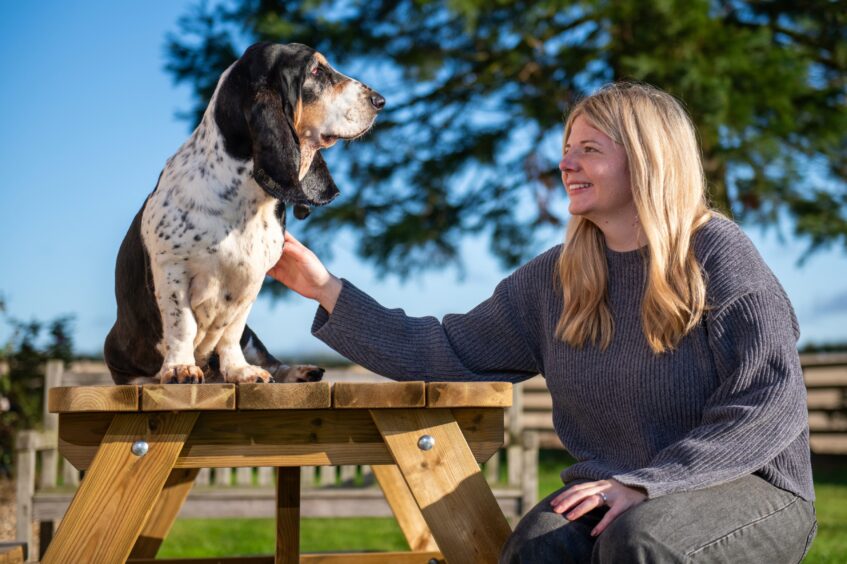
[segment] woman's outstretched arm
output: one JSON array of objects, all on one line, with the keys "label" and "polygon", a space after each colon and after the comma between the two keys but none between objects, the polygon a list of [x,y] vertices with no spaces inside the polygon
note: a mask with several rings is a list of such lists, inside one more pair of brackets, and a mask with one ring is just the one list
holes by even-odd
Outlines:
[{"label": "woman's outstretched arm", "polygon": [[305,297],[317,300],[321,305],[316,315],[312,333],[347,358],[379,374],[399,380],[496,380],[521,381],[542,371],[537,332],[528,330],[525,322],[535,291],[524,287],[529,279],[534,284],[549,284],[549,276],[538,274],[537,263],[530,274],[523,268],[500,283],[492,296],[467,313],[446,315],[442,322],[432,316],[410,317],[403,310],[385,308],[348,281],[343,281],[329,273],[317,257],[287,233],[285,247],[280,261],[269,271],[270,275]]}]

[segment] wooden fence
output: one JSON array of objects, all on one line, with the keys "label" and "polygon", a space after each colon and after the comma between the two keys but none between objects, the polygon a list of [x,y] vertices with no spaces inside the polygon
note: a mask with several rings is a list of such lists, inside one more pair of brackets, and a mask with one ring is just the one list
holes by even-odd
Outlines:
[{"label": "wooden fence", "polygon": [[[811,451],[816,454],[847,455],[847,354],[813,354],[800,356],[807,390],[807,402],[809,413]],[[520,425],[522,429],[538,431],[541,448],[563,448],[554,430],[551,416],[552,400],[543,378],[539,376],[522,383],[520,406],[516,404],[523,419]]]}]

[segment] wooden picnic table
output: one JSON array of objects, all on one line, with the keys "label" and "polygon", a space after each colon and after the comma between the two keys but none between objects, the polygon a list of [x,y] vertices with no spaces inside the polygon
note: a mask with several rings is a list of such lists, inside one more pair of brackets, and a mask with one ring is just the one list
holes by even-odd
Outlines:
[{"label": "wooden picnic table", "polygon": [[[43,563],[79,563],[144,562],[154,558],[201,468],[277,466],[277,543],[274,557],[220,558],[208,562],[328,563],[355,562],[375,563],[448,562],[456,564],[495,562],[511,529],[477,464],[490,458],[503,443],[503,411],[512,401],[511,383],[449,383],[397,382],[387,383],[314,383],[292,384],[223,384],[69,387],[50,389],[49,410],[59,414],[59,450],[76,468],[87,471],[43,559]],[[404,553],[379,553],[299,555],[300,466],[370,464],[412,550]]]}]

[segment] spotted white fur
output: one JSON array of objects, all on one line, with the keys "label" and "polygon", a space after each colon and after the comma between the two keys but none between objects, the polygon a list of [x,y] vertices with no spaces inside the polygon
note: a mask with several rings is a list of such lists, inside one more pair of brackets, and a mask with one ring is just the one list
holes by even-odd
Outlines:
[{"label": "spotted white fur", "polygon": [[[228,155],[214,118],[216,91],[199,126],[165,166],[157,188],[149,199],[142,217],[142,237],[150,258],[156,299],[162,318],[163,338],[158,347],[165,359],[159,376],[180,365],[205,365],[210,354],[216,349],[220,358],[220,370],[227,382],[253,381],[262,369],[248,365],[239,343],[251,306],[259,291],[266,272],[279,258],[283,244],[283,229],[275,213],[277,200],[266,193],[252,177],[252,162],[234,159]],[[229,73],[229,69],[221,77],[219,87]]]}]

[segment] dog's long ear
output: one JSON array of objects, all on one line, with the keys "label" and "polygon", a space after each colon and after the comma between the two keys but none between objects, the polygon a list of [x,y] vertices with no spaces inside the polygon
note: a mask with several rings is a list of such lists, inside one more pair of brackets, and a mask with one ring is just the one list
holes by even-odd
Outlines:
[{"label": "dog's long ear", "polygon": [[247,111],[247,120],[253,147],[254,178],[267,192],[284,201],[296,202],[304,199],[303,190],[299,177],[299,142],[294,131],[294,126],[290,114],[292,110],[285,107],[281,95],[263,84],[256,91],[253,102]]},{"label": "dog's long ear", "polygon": [[308,200],[314,205],[324,205],[330,202],[338,196],[339,192],[334,181],[320,152],[316,152],[310,168],[308,172],[302,181],[302,189]]},{"label": "dog's long ear", "polygon": [[[236,158],[253,160],[254,178],[265,191],[284,202],[317,205],[330,202],[338,192],[320,154],[301,155],[300,144],[295,129],[295,115],[300,107],[302,86],[307,69],[315,51],[307,46],[296,44],[281,45],[268,43],[258,43],[248,48],[240,59],[232,66],[219,90],[215,111],[216,122],[223,135],[227,152]],[[300,163],[305,158],[311,162]],[[306,172],[301,182],[301,172]]]}]

